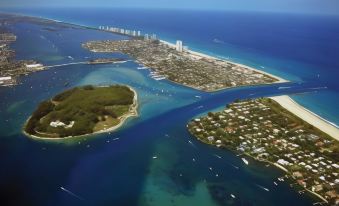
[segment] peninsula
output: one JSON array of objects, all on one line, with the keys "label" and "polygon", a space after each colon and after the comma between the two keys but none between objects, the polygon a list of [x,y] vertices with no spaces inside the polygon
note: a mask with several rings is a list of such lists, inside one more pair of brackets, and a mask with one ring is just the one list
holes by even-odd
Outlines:
[{"label": "peninsula", "polygon": [[[15,51],[10,49],[9,45],[16,41],[17,36],[9,32],[5,29],[0,27],[0,86],[9,86],[17,84],[17,77],[21,75],[43,70],[44,69],[43,65],[38,63],[37,61],[31,60],[15,60]],[[7,22],[0,18],[0,25],[4,24]]]},{"label": "peninsula", "polygon": [[24,131],[27,135],[39,138],[59,139],[62,138],[79,136],[110,131],[114,130],[120,127],[127,118],[133,116],[137,116],[137,93],[131,88],[126,86],[116,85],[101,87],[96,87],[89,85],[85,86],[77,87],[66,91],[57,95],[50,100],[41,102],[37,109],[28,120],[24,127]]},{"label": "peninsula", "polygon": [[[338,141],[339,129],[332,125],[318,118],[319,125],[313,123],[317,117],[304,110],[298,105],[285,96],[265,98],[241,101],[237,101],[226,106],[224,110],[217,112],[209,112],[207,116],[195,119],[188,123],[189,132],[202,142],[231,150],[241,154],[248,155],[260,161],[268,162],[278,167],[283,170],[298,183],[299,187],[296,187],[301,195],[305,191],[311,192],[319,197],[325,202],[335,205],[339,200],[339,195],[336,188],[339,181],[338,174],[339,167],[338,162],[339,145]],[[243,157],[244,164],[248,164],[247,160]],[[294,112],[297,108],[298,112]]]},{"label": "peninsula", "polygon": [[197,89],[210,92],[232,87],[267,84],[287,81],[264,72],[242,65],[219,59],[213,57],[188,50],[177,51],[174,45],[164,41],[148,39],[143,39],[139,37],[135,37],[128,40],[112,41],[114,40],[98,41],[91,41],[83,44],[83,47],[93,52],[118,52],[126,54],[137,60],[140,63],[153,70],[152,75],[159,79],[167,79],[180,84]]}]

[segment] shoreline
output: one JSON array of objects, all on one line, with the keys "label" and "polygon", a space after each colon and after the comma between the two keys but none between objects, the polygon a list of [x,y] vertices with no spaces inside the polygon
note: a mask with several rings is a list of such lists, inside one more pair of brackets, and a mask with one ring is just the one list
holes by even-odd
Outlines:
[{"label": "shoreline", "polygon": [[304,121],[317,128],[323,132],[327,134],[336,140],[339,141],[339,127],[333,123],[323,118],[302,106],[296,102],[290,97],[286,95],[281,95],[283,96],[279,96],[271,97],[269,98],[275,101],[281,106],[298,117]]},{"label": "shoreline", "polygon": [[[215,60],[219,60],[236,65],[250,70],[255,71],[262,74],[266,75],[272,78],[277,79],[277,81],[270,83],[266,83],[268,84],[281,83],[290,82],[287,80],[282,78],[267,72],[242,64],[227,60],[220,58],[215,57],[210,55],[195,51],[189,49],[185,51],[185,52],[196,57],[202,58],[206,58]],[[167,41],[163,40],[158,40],[162,43],[175,48],[175,45]],[[218,91],[229,88],[235,88],[233,87],[228,87],[215,91]],[[250,85],[245,85],[248,86],[252,86]],[[239,87],[238,85],[237,87]]]},{"label": "shoreline", "polygon": [[[277,80],[277,81],[269,83],[258,84],[252,85],[245,85],[233,87],[227,87],[212,91],[207,91],[196,88],[190,85],[185,85],[175,82],[175,83],[192,88],[198,90],[208,92],[215,92],[220,91],[226,89],[239,87],[248,86],[265,85],[279,83],[285,83],[290,81],[280,77],[253,67],[231,61],[216,57],[206,54],[188,49],[186,53],[192,56],[192,55],[196,57],[222,61],[236,65],[242,67],[246,69],[251,70],[270,77]],[[75,23],[67,22],[55,19],[48,18],[46,17],[36,16],[26,15],[15,13],[1,12],[0,10],[0,14],[11,15],[23,17],[29,17],[50,21],[56,23],[66,24],[67,25],[80,27],[86,29],[90,29],[92,30],[103,31],[93,26],[88,26]],[[175,45],[167,41],[159,39],[160,42],[167,45],[171,47],[175,47]],[[104,31],[106,32],[115,33],[113,34],[120,35],[130,37],[129,35],[122,34],[109,31]],[[97,52],[92,50],[91,50],[93,52]]]},{"label": "shoreline", "polygon": [[[137,92],[131,87],[127,85],[123,85],[129,88],[134,94],[133,103],[130,108],[128,113],[118,118],[120,122],[118,124],[106,129],[97,131],[89,134],[85,134],[76,136],[59,137],[55,138],[49,137],[41,137],[34,135],[29,134],[23,129],[22,132],[27,136],[33,139],[46,140],[66,140],[74,138],[86,137],[88,136],[100,134],[114,131],[122,127],[128,118],[133,117],[138,117],[138,99]],[[23,128],[26,128],[25,127],[25,126],[31,117],[29,117],[26,121]]]},{"label": "shoreline", "polygon": [[[200,142],[204,144],[209,145],[215,147],[219,149],[224,149],[232,152],[236,157],[243,155],[248,157],[254,160],[254,161],[258,161],[260,163],[267,163],[284,172],[286,174],[284,175],[289,175],[295,182],[296,180],[285,167],[282,166],[277,163],[273,162],[263,159],[259,159],[253,156],[248,153],[244,152],[242,153],[238,153],[238,151],[227,147],[219,148],[214,144],[205,142],[198,138],[193,134],[189,131],[189,134]],[[304,187],[303,187],[305,190],[306,191],[320,199],[325,202],[328,203],[328,202],[324,197],[319,194],[308,189]],[[297,190],[295,189],[295,191],[299,191]],[[294,189],[293,186],[292,188]]]},{"label": "shoreline", "polygon": [[[337,140],[339,140],[339,127],[333,123],[317,115],[304,107],[303,107],[286,95],[285,100],[279,98],[278,103],[286,109],[300,118],[314,126],[333,137]],[[278,81],[266,84],[271,84],[289,82],[288,80],[282,78],[264,71],[238,63],[223,59],[215,57],[199,52],[191,50],[187,50],[186,53],[202,58],[207,58],[215,60],[219,60],[237,65],[257,72],[271,77],[278,80]],[[39,19],[43,19],[57,23],[61,23],[79,27],[101,31],[95,27],[66,22],[64,21],[42,17],[33,16],[25,15],[14,13],[0,12],[0,14],[7,14],[24,17],[31,17]],[[175,47],[175,45],[169,42],[164,40],[160,40],[160,42],[167,45],[171,47]],[[225,89],[241,87],[240,85],[236,87],[230,87],[222,88],[218,90],[210,92],[215,92],[220,91]],[[191,86],[187,85],[179,84],[186,87],[192,88],[197,90],[201,90]],[[318,127],[317,121],[323,122],[321,128]],[[287,100],[286,97],[289,99],[290,103],[282,103]],[[304,118],[305,113],[310,118]],[[170,81],[178,84],[178,82]],[[127,36],[122,34],[117,34],[120,35]],[[260,85],[266,85],[265,83]],[[255,86],[253,85],[247,85],[250,86]],[[294,112],[297,111],[297,113]]]}]

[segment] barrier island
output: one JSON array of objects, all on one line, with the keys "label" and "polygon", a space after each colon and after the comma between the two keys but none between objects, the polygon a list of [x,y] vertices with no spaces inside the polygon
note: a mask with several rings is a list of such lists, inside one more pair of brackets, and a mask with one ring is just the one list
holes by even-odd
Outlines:
[{"label": "barrier island", "polygon": [[[248,155],[259,161],[267,162],[283,170],[287,173],[287,177],[295,181],[298,184],[290,184],[301,194],[308,191],[314,194],[330,205],[337,205],[339,198],[337,187],[338,181],[338,157],[339,145],[337,137],[339,133],[339,130],[329,124],[321,123],[321,119],[317,120],[318,124],[311,125],[311,118],[307,115],[308,111],[298,112],[299,116],[289,112],[296,108],[301,108],[294,101],[289,101],[288,97],[282,96],[277,97],[264,98],[240,101],[236,101],[228,105],[222,111],[214,112],[210,112],[205,116],[193,120],[188,123],[188,130],[199,140],[207,144],[215,145],[217,147],[228,149],[241,154],[238,155]],[[283,178],[279,178],[274,184],[277,185],[279,181],[283,181]],[[250,164],[244,157],[242,159],[245,164]],[[313,119],[318,118],[314,115]]]}]

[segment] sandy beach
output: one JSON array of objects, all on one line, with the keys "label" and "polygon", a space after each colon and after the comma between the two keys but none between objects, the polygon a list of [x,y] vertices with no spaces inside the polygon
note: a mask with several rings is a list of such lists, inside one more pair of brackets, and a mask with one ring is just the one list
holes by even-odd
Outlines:
[{"label": "sandy beach", "polygon": [[[88,134],[81,135],[75,136],[70,136],[59,138],[61,137],[56,138],[46,137],[41,137],[34,135],[29,134],[23,130],[23,133],[27,136],[34,139],[47,140],[63,140],[80,137],[84,137],[98,134],[105,133],[117,130],[118,129],[122,126],[128,118],[133,117],[137,117],[138,115],[138,110],[137,112],[138,106],[138,99],[137,92],[131,87],[126,85],[134,94],[133,102],[128,113],[118,118],[120,122],[116,125],[112,127],[102,130],[98,131]],[[26,125],[30,118],[29,117],[25,124]],[[100,87],[104,87],[106,86],[102,86]]]},{"label": "sandy beach", "polygon": [[286,95],[282,95],[284,96],[281,96],[269,97],[274,100],[278,103],[283,107],[289,111],[305,121],[306,122],[310,124],[334,138],[334,139],[339,140],[339,130],[338,126],[324,119],[312,112],[303,107],[294,101],[293,99]]},{"label": "sandy beach", "polygon": [[[287,82],[289,81],[282,78],[266,72],[261,70],[257,69],[241,64],[230,61],[223,59],[217,58],[209,55],[194,51],[190,50],[185,50],[191,57],[196,58],[204,58],[216,60],[222,60],[222,61],[230,63],[247,69],[252,70],[257,72],[271,77],[277,79],[277,81],[273,83],[280,83]],[[162,40],[160,40],[160,42],[174,48],[176,47],[176,45],[166,41]]]}]

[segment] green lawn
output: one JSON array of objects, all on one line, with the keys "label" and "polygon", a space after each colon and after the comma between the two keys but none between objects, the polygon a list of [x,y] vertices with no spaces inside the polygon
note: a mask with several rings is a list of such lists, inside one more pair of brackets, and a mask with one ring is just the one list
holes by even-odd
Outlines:
[{"label": "green lawn", "polygon": [[[60,137],[81,135],[91,133],[94,131],[98,131],[98,128],[103,128],[103,123],[104,121],[107,128],[118,124],[117,118],[128,112],[131,104],[133,104],[134,93],[128,87],[124,86],[114,85],[115,86],[103,87],[86,86],[73,88],[57,95],[50,100],[41,103],[30,119],[24,130],[30,134],[40,135],[35,133],[38,132],[56,134]],[[56,127],[50,126],[50,122],[58,120],[66,124],[70,124],[74,120],[74,125],[70,128],[66,128],[62,126]]]}]

